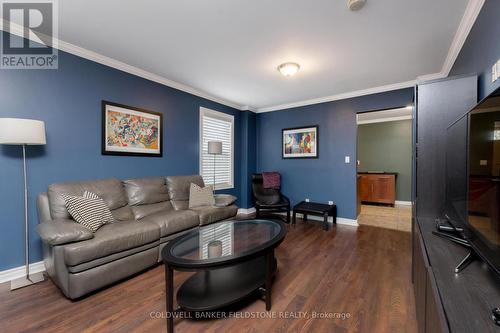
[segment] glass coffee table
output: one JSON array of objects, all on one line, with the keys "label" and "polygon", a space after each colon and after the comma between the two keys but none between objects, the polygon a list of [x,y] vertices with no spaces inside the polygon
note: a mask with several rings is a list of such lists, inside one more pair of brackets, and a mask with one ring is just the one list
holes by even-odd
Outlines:
[{"label": "glass coffee table", "polygon": [[[258,220],[227,221],[205,226],[187,233],[173,240],[165,246],[161,253],[165,268],[167,316],[167,332],[173,332],[173,320],[176,312],[196,312],[211,311],[224,308],[243,299],[257,290],[263,293],[266,304],[266,310],[271,310],[271,292],[272,280],[277,268],[277,261],[274,255],[274,250],[283,240],[287,231],[285,226],[281,221]],[[173,301],[173,270],[184,271],[197,271],[179,287],[177,293],[177,301],[178,307],[174,310]]]}]

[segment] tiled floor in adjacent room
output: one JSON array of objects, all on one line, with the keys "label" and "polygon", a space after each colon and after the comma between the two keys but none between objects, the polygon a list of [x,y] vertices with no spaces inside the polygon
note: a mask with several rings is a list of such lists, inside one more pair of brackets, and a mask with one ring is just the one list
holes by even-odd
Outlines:
[{"label": "tiled floor in adjacent room", "polygon": [[411,225],[412,207],[409,205],[397,205],[394,207],[374,205],[364,205],[361,206],[361,212],[358,218],[358,223],[361,225],[367,225],[391,229],[409,232],[411,231]]}]

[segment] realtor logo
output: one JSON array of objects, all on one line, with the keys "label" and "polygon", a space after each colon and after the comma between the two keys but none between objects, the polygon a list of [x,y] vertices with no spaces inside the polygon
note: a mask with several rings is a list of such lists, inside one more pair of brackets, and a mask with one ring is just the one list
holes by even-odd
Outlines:
[{"label": "realtor logo", "polygon": [[57,31],[57,3],[53,0],[48,0],[24,2],[13,0],[2,0],[1,4],[3,24],[2,33],[0,69],[57,69],[58,65],[58,54],[56,33]]}]

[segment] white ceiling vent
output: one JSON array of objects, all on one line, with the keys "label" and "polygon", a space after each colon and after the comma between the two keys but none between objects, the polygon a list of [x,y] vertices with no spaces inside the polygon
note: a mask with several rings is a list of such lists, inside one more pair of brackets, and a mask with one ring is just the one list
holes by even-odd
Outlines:
[{"label": "white ceiling vent", "polygon": [[355,11],[356,11],[362,8],[365,4],[366,0],[348,0],[348,6],[350,10]]}]

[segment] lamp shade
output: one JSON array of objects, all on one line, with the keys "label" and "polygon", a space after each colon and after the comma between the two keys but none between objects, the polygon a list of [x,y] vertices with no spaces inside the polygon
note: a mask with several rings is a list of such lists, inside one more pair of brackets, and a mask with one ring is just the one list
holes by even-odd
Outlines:
[{"label": "lamp shade", "polygon": [[0,144],[19,145],[46,145],[45,126],[43,121],[28,119],[6,118],[0,118]]},{"label": "lamp shade", "polygon": [[215,154],[217,155],[222,154],[222,142],[220,141],[209,141],[208,144],[208,153],[211,154]]}]

